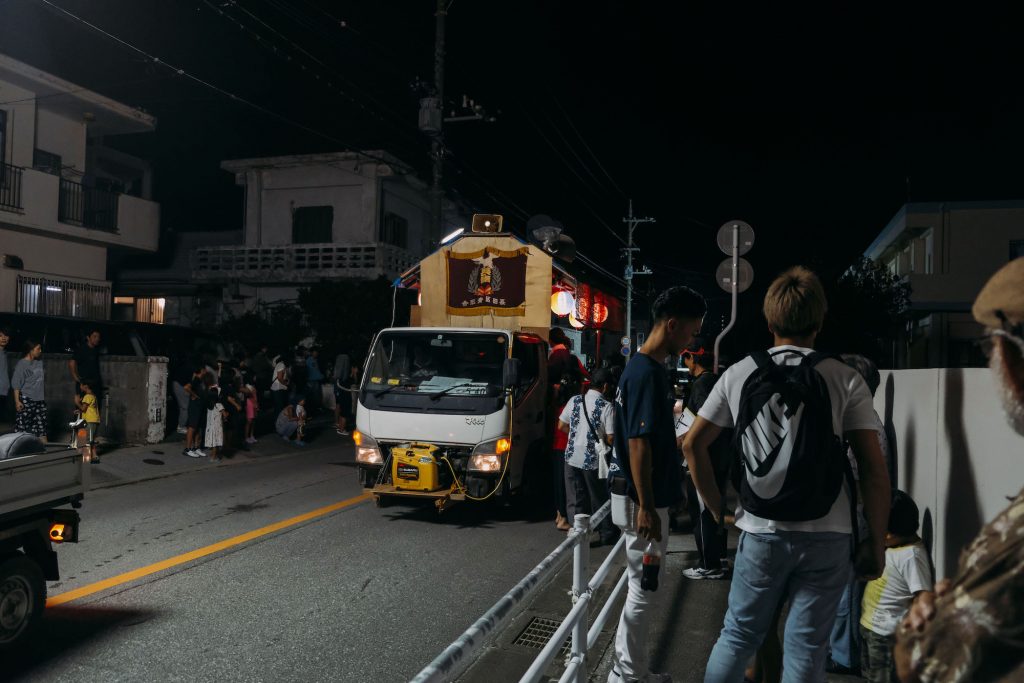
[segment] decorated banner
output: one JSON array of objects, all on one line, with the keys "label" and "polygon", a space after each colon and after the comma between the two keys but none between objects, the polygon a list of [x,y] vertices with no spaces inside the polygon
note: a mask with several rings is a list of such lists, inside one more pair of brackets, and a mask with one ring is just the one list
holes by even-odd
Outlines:
[{"label": "decorated banner", "polygon": [[447,271],[447,313],[455,315],[475,316],[491,314],[501,316],[521,316],[525,314],[527,258],[529,247],[507,251],[488,247],[480,251],[463,253],[449,251],[446,255]]}]

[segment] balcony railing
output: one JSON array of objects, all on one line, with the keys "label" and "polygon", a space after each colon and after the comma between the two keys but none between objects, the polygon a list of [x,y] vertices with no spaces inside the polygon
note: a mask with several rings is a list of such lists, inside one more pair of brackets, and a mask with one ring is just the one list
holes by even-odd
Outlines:
[{"label": "balcony railing", "polygon": [[60,182],[58,216],[60,222],[113,232],[117,232],[118,194],[113,192],[83,185],[77,182],[62,178]]},{"label": "balcony railing", "polygon": [[205,280],[254,279],[300,282],[329,276],[366,278],[380,275],[395,276],[415,264],[419,260],[412,252],[386,244],[347,245],[343,244],[324,243],[320,244],[300,244],[262,247],[234,246],[200,247],[192,252],[191,263],[194,277]]},{"label": "balcony railing", "polygon": [[23,208],[21,196],[22,176],[23,168],[4,163],[0,165],[0,210],[15,211],[21,211]]}]

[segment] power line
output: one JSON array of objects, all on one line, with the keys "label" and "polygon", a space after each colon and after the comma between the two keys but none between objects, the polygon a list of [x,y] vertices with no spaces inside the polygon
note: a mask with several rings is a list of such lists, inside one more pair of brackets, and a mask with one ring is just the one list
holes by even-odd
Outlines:
[{"label": "power line", "polygon": [[[346,83],[369,101],[381,112],[387,113],[398,121],[406,121],[405,117],[391,109],[339,71],[306,49],[234,0],[230,0],[221,5],[235,8],[244,13],[282,41],[297,53],[302,55],[325,71],[330,77]],[[233,22],[241,29],[252,35],[258,44],[270,50],[276,55],[281,56],[279,50],[256,31],[208,0],[202,0],[210,9],[227,20]],[[384,123],[388,123],[382,116],[351,94],[339,88],[335,88],[333,81],[320,84],[340,95],[360,108],[371,116]],[[404,125],[389,123],[408,136],[409,132]],[[313,74],[314,80],[321,81],[319,74]],[[285,61],[292,62],[291,56],[284,56]],[[306,67],[300,64],[299,68],[305,71]]]},{"label": "power line", "polygon": [[602,182],[591,169],[589,165],[577,152],[574,146],[568,140],[554,120],[544,107],[540,107],[546,118],[551,127],[567,149],[576,159],[585,172],[590,176],[600,188]]},{"label": "power line", "polygon": [[[311,134],[348,148],[348,144],[332,135],[319,130],[285,116],[224,89],[185,70],[175,66],[71,12],[48,0],[38,0],[42,3],[130,50],[144,57],[151,62],[172,70],[178,75],[186,78],[200,85],[273,118]],[[363,156],[394,166],[399,166],[394,161],[357,149],[350,150]],[[404,172],[411,172],[411,168],[402,164]]]},{"label": "power line", "polygon": [[571,118],[562,105],[556,96],[552,92],[551,97],[568,122],[570,127],[576,134],[585,148],[612,185],[624,199],[628,196],[621,188],[603,165],[600,160],[587,143],[582,135],[572,122]]},{"label": "power line", "polygon": [[[527,112],[525,106],[520,106],[527,121],[533,126],[548,145],[556,154],[569,171],[578,178],[585,188],[589,190],[599,197],[601,196],[601,192],[595,192],[588,182],[573,168],[571,164],[552,142],[544,132],[533,120]],[[622,237],[609,225],[605,221],[593,207],[581,197],[577,195],[576,198],[597,220],[604,228],[620,242],[625,243]]]}]

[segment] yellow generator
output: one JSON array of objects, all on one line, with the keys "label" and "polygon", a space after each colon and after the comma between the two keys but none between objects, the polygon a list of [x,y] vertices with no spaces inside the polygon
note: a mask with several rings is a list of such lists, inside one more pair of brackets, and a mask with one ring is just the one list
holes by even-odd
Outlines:
[{"label": "yellow generator", "polygon": [[392,466],[392,479],[394,487],[399,490],[432,492],[439,490],[443,487],[440,475],[440,464],[435,454],[439,450],[437,446],[424,443],[412,442],[395,445],[391,450]]}]

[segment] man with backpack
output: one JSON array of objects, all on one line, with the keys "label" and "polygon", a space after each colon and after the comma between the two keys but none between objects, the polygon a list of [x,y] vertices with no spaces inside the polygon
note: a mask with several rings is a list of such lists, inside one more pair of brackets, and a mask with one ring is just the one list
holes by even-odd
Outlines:
[{"label": "man with backpack", "polygon": [[[614,664],[608,676],[608,683],[671,681],[669,675],[649,672],[647,640],[649,622],[655,600],[665,592],[657,593],[656,576],[653,589],[644,579],[646,563],[656,566],[653,557],[665,558],[668,540],[668,509],[682,500],[682,469],[676,441],[672,408],[675,402],[665,365],[665,358],[679,356],[700,330],[707,308],[704,298],[692,289],[680,286],[671,288],[659,294],[652,307],[652,328],[643,346],[627,365],[620,378],[616,400],[613,459],[608,473],[611,494],[622,500],[624,509],[620,518],[615,520],[624,533],[628,576],[627,593],[616,635]],[[645,558],[649,545],[652,552]]]},{"label": "man with backpack", "polygon": [[[707,664],[705,683],[740,682],[746,665],[762,641],[781,602],[791,602],[785,630],[783,670],[786,681],[824,681],[829,635],[847,579],[851,553],[855,553],[858,572],[863,579],[878,578],[884,565],[884,541],[890,501],[890,482],[878,440],[871,396],[860,374],[836,358],[814,352],[813,347],[828,308],[820,280],[808,270],[797,266],[784,273],[771,284],[764,302],[764,314],[775,342],[771,349],[757,353],[730,367],[717,382],[684,440],[684,451],[696,489],[713,515],[720,515],[722,497],[715,483],[708,449],[723,429],[734,428],[733,448],[737,458],[732,479],[740,497],[735,524],[741,531],[725,623]],[[844,438],[856,458],[868,535],[856,543],[856,491]]]}]

